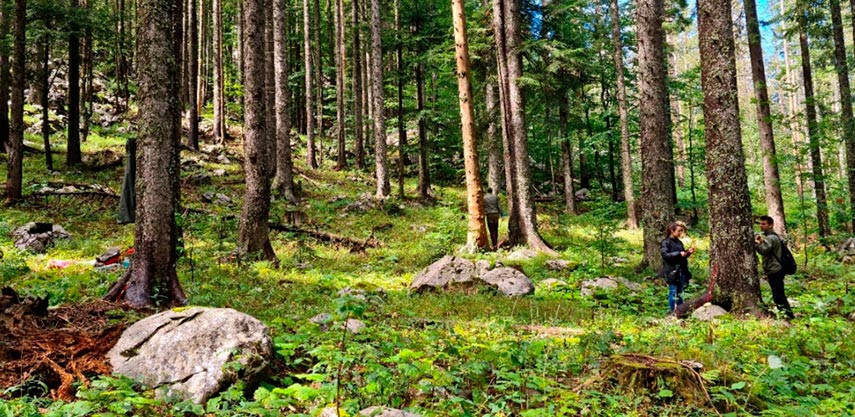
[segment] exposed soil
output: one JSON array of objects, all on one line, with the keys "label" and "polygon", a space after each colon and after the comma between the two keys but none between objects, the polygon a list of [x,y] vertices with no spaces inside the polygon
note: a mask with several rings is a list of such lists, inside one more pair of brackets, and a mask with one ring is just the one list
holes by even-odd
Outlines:
[{"label": "exposed soil", "polygon": [[72,399],[75,393],[74,382],[86,384],[92,376],[111,373],[111,368],[105,355],[115,344],[127,325],[124,319],[132,309],[122,304],[115,304],[100,300],[48,309],[48,300],[33,298],[21,299],[14,290],[6,286],[0,294],[0,390],[0,397],[37,396],[48,396],[53,399]]}]

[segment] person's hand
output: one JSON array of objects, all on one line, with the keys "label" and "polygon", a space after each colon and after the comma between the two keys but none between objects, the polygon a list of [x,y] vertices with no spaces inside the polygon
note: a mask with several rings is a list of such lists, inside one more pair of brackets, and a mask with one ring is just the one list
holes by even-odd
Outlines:
[{"label": "person's hand", "polygon": [[689,248],[687,252],[688,252],[689,255],[693,254],[695,252],[695,248],[693,247],[691,248]]},{"label": "person's hand", "polygon": [[755,238],[756,243],[762,243],[764,239],[763,239],[762,235],[756,235]]},{"label": "person's hand", "polygon": [[680,254],[682,257],[686,257],[687,256],[687,252],[685,251],[681,251]]}]

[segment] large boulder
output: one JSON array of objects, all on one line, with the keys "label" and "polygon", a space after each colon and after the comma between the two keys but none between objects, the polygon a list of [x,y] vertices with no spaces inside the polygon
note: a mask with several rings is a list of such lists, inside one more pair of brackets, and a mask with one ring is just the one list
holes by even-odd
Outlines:
[{"label": "large boulder", "polygon": [[410,290],[418,292],[430,289],[441,289],[456,284],[462,284],[474,282],[475,274],[475,266],[470,260],[452,256],[445,256],[422,270],[415,278],[410,286]]},{"label": "large boulder", "polygon": [[615,290],[621,287],[625,287],[631,291],[636,292],[641,290],[641,285],[637,283],[628,280],[622,277],[612,277],[607,276],[582,282],[581,289],[581,296],[592,296],[597,291],[604,291]]},{"label": "large boulder", "polygon": [[37,253],[43,253],[58,239],[67,239],[71,237],[66,230],[61,226],[57,224],[31,222],[14,230],[12,234],[15,239],[14,245],[19,249]]},{"label": "large boulder", "polygon": [[700,321],[710,321],[720,316],[728,314],[726,313],[728,312],[721,307],[713,304],[707,303],[697,309],[692,313],[692,317]]},{"label": "large boulder", "polygon": [[521,272],[515,269],[507,267],[500,267],[487,272],[480,277],[481,280],[492,286],[502,293],[509,296],[517,296],[530,294],[534,292],[535,288],[533,284],[529,278]]},{"label": "large boulder", "polygon": [[[272,342],[267,327],[257,319],[243,313],[230,309],[193,307],[185,309],[165,311],[139,321],[125,331],[116,345],[108,354],[114,372],[136,379],[149,386],[156,388],[158,397],[177,397],[202,404],[218,392],[239,380],[252,381],[261,375],[270,363],[273,356]],[[229,366],[233,362],[240,366]]]}]

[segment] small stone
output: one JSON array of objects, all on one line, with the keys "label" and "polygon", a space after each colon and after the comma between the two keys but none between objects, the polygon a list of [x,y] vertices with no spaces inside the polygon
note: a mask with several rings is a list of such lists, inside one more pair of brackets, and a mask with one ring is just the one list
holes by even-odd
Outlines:
[{"label": "small stone", "polygon": [[326,313],[320,313],[310,319],[310,322],[320,325],[325,324],[331,321],[332,320],[332,316],[330,314]]},{"label": "small stone", "polygon": [[212,171],[212,175],[218,177],[222,177],[226,175],[226,170],[221,168],[220,169],[216,169]]},{"label": "small stone", "polygon": [[692,313],[692,317],[700,321],[710,321],[728,313],[726,310],[719,306],[708,303],[702,306],[696,310]]},{"label": "small stone", "polygon": [[526,261],[530,260],[538,255],[538,252],[530,249],[522,249],[513,252],[507,256],[507,260],[512,261]]},{"label": "small stone", "polygon": [[345,327],[349,332],[353,334],[357,334],[367,326],[362,321],[355,319],[348,319],[345,323]]},{"label": "small stone", "polygon": [[551,278],[540,281],[538,286],[544,288],[553,289],[551,288],[562,287],[568,286],[566,282],[558,279],[552,278]]},{"label": "small stone", "polygon": [[546,261],[545,265],[546,265],[548,269],[555,271],[562,271],[568,269],[570,266],[570,262],[565,260],[557,259],[551,259]]}]

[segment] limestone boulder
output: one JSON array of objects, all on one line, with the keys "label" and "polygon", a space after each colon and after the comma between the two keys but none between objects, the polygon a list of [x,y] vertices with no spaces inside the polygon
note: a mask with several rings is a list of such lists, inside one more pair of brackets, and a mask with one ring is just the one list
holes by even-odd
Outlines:
[{"label": "limestone boulder", "polygon": [[518,296],[530,294],[534,292],[535,288],[530,279],[523,273],[515,269],[507,267],[501,267],[492,270],[481,276],[480,279],[504,294],[510,296]]},{"label": "limestone boulder", "polygon": [[419,292],[431,289],[442,289],[452,285],[470,283],[474,281],[475,275],[475,267],[473,263],[467,259],[451,256],[445,256],[422,270],[415,278],[410,286],[411,291]]},{"label": "limestone boulder", "polygon": [[716,305],[707,303],[697,309],[692,313],[692,317],[700,321],[710,321],[719,317],[727,314],[727,311],[721,307]]},{"label": "limestone boulder", "polygon": [[199,403],[203,403],[222,390],[239,380],[252,382],[263,374],[273,359],[273,345],[267,327],[257,319],[232,309],[193,307],[185,309],[165,311],[139,321],[125,331],[116,345],[108,354],[114,373],[128,376],[156,389],[157,396],[161,398],[175,397]]}]

